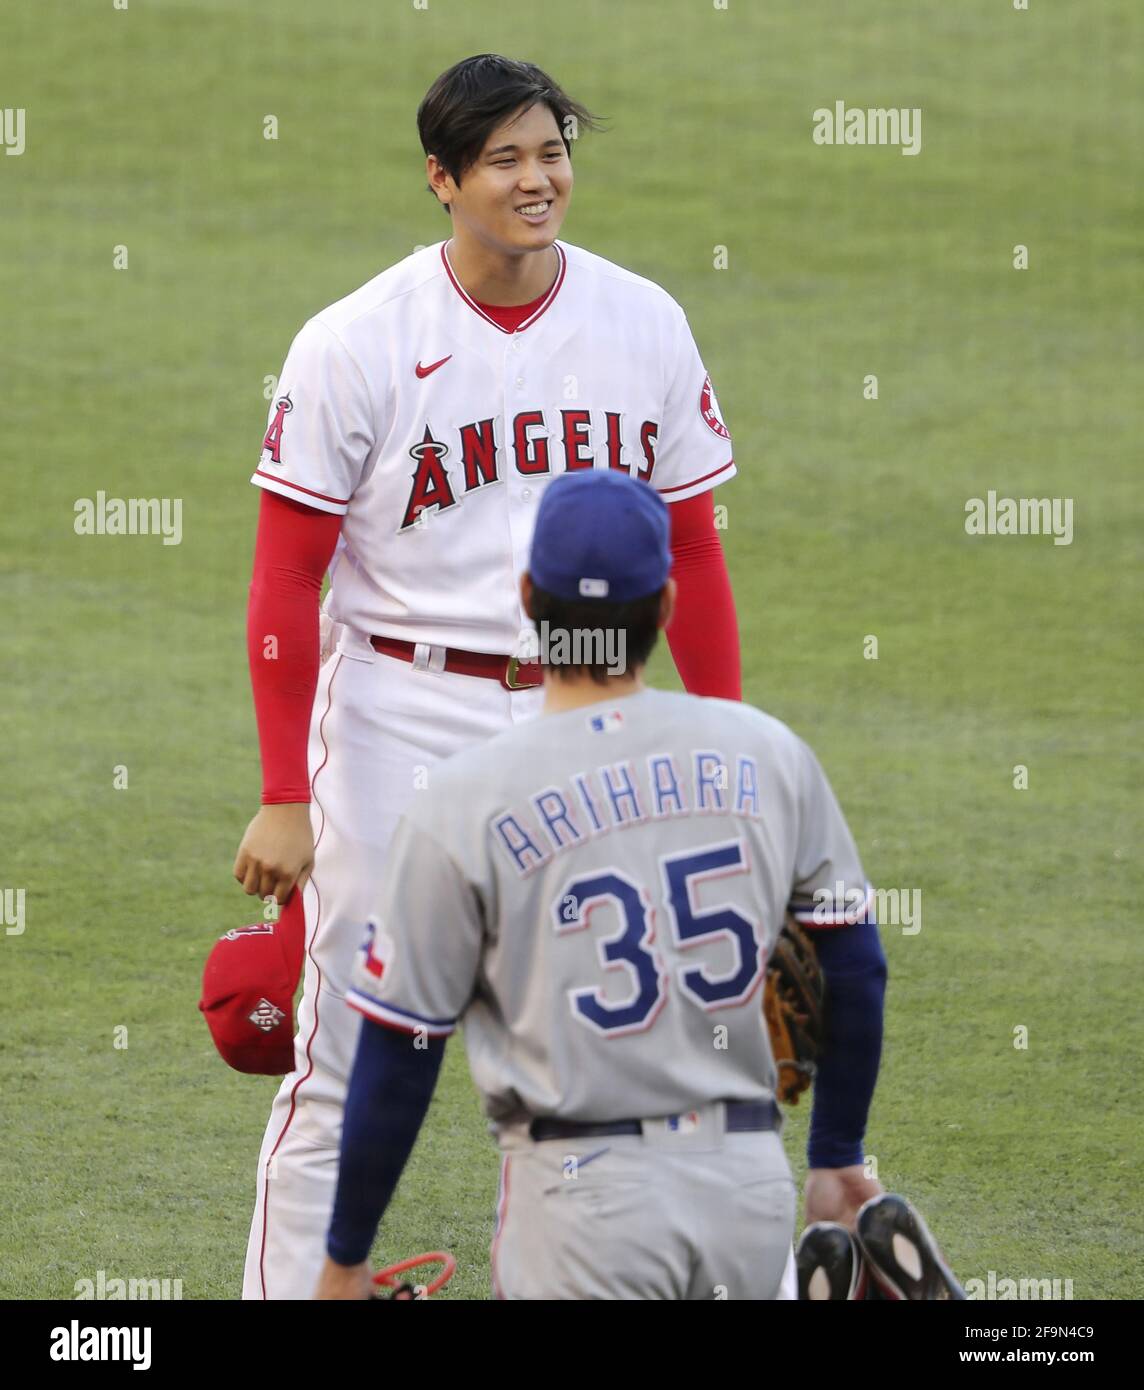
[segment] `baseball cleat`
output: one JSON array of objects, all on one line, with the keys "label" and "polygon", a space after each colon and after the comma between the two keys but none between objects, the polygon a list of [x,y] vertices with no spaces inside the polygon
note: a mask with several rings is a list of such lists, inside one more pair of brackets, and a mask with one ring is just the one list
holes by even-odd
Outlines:
[{"label": "baseball cleat", "polygon": [[965,1292],[949,1268],[919,1212],[904,1198],[895,1194],[884,1194],[866,1202],[858,1212],[856,1224],[858,1240],[872,1279],[877,1283],[884,1297],[894,1300],[927,1301],[965,1300]]},{"label": "baseball cleat", "polygon": [[796,1249],[796,1263],[798,1279],[798,1296],[801,1301],[861,1301],[865,1297],[867,1277],[860,1249],[852,1234],[842,1225],[831,1222],[819,1222],[806,1227]]}]

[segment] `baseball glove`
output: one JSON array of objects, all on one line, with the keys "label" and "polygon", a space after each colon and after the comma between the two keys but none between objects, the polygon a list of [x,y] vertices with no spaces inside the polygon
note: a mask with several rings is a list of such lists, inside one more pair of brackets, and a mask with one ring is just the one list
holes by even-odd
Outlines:
[{"label": "baseball glove", "polygon": [[768,964],[763,999],[763,1008],[778,1076],[776,1093],[779,1100],[793,1105],[813,1081],[816,1061],[824,1042],[826,989],[814,946],[807,933],[788,914]]}]

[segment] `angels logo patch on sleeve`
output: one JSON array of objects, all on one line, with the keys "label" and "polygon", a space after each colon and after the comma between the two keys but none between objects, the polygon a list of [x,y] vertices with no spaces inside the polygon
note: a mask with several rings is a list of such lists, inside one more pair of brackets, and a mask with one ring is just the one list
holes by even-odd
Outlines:
[{"label": "angels logo patch on sleeve", "polygon": [[319,318],[309,319],[293,340],[279,379],[279,388],[270,410],[259,463],[251,480],[257,485],[318,510],[345,515],[375,443],[373,404],[365,376],[336,333]]},{"label": "angels logo patch on sleeve", "polygon": [[730,434],[723,421],[721,416],[717,399],[709,375],[704,380],[699,399],[700,414],[707,425],[715,434],[724,439],[730,440]]},{"label": "angels logo patch on sleeve", "polygon": [[281,445],[284,428],[285,417],[293,408],[293,403],[287,394],[275,402],[275,413],[263,441],[262,450],[264,454],[269,451],[270,461],[276,464],[281,464]]}]

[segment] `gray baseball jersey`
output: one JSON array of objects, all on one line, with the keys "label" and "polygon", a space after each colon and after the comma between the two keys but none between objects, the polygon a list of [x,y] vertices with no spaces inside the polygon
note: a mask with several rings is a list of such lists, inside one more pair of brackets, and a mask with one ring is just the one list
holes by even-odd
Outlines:
[{"label": "gray baseball jersey", "polygon": [[349,1002],[366,1016],[390,1027],[445,1036],[462,1020],[471,1069],[494,1129],[540,1115],[587,1122],[669,1115],[721,1100],[762,1100],[773,1094],[774,1067],[760,1001],[765,965],[789,905],[810,927],[842,922],[847,905],[865,902],[866,883],[854,842],[824,773],[809,748],[781,722],[745,704],[645,689],[635,695],[533,720],[436,766],[398,825],[375,911],[353,968]]}]

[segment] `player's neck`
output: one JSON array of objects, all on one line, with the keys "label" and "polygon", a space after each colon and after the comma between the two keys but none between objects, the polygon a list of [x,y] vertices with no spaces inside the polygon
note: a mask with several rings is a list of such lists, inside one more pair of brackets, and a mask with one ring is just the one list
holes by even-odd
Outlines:
[{"label": "player's neck", "polygon": [[542,715],[554,714],[594,704],[607,703],[641,693],[645,687],[639,672],[619,677],[609,677],[607,685],[603,686],[587,677],[546,677],[544,685],[545,690]]},{"label": "player's neck", "polygon": [[462,234],[453,236],[447,246],[450,265],[454,274],[468,294],[479,303],[497,307],[511,307],[530,303],[545,294],[555,279],[559,269],[559,257],[554,247],[513,255],[505,255]]}]

